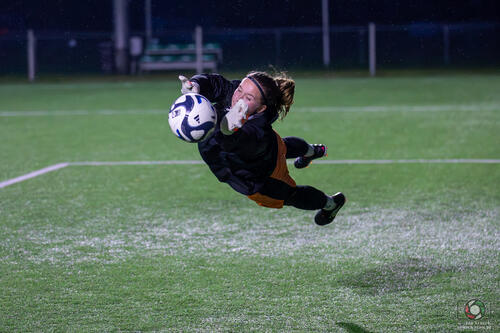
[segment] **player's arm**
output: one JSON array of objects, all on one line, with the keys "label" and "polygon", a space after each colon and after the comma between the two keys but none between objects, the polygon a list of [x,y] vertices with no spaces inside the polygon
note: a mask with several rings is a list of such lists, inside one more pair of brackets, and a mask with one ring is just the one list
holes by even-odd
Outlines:
[{"label": "player's arm", "polygon": [[248,119],[248,106],[243,99],[239,99],[236,103],[225,115],[220,124],[221,131],[224,135],[224,139],[222,143],[224,150],[229,151],[233,151],[238,150],[240,155],[248,159],[252,159],[260,154],[267,149],[266,140],[264,140],[265,131],[254,124],[250,123],[245,125]]},{"label": "player's arm", "polygon": [[198,93],[204,96],[213,103],[223,102],[229,94],[231,96],[235,85],[237,86],[240,81],[230,81],[221,75],[219,74],[202,74],[194,76],[189,80],[183,76],[178,76],[182,84],[181,92],[184,94],[190,92]]}]

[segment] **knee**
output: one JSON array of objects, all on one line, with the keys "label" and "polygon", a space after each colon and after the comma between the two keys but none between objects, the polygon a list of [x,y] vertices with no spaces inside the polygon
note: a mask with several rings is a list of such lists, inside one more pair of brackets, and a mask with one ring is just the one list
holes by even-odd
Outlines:
[{"label": "knee", "polygon": [[297,188],[295,187],[287,193],[287,197],[284,200],[284,205],[290,206],[294,206],[294,208],[297,204],[298,199],[297,192]]}]

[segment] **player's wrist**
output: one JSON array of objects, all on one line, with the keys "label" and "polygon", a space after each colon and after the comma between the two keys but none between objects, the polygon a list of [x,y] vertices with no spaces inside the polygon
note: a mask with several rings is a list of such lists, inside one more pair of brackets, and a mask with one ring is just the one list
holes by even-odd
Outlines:
[{"label": "player's wrist", "polygon": [[229,129],[228,121],[226,117],[224,117],[221,121],[220,125],[220,129],[223,134],[227,136],[231,135],[236,131]]}]

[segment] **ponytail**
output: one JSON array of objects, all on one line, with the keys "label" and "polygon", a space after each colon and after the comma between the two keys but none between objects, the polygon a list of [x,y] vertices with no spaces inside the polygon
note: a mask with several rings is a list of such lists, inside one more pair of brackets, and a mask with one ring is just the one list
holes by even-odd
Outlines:
[{"label": "ponytail", "polygon": [[264,103],[266,104],[271,112],[276,112],[278,117],[282,120],[287,115],[294,100],[295,82],[283,72],[279,72],[272,76],[265,72],[250,72],[247,76],[253,80],[257,80],[261,87],[264,93],[263,98]]},{"label": "ponytail", "polygon": [[279,101],[279,105],[277,108],[278,113],[281,120],[287,115],[290,110],[291,106],[294,102],[295,82],[284,73],[280,73],[280,76],[275,77],[275,81],[281,93]]}]

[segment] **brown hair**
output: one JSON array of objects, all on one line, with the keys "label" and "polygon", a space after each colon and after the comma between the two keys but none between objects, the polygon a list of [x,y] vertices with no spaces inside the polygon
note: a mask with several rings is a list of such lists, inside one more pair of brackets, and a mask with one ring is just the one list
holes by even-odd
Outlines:
[{"label": "brown hair", "polygon": [[263,100],[264,104],[278,113],[280,119],[283,119],[287,115],[294,101],[295,81],[292,79],[283,72],[279,72],[273,75],[273,76],[265,72],[252,71],[247,76],[256,80],[260,85],[264,93]]}]

